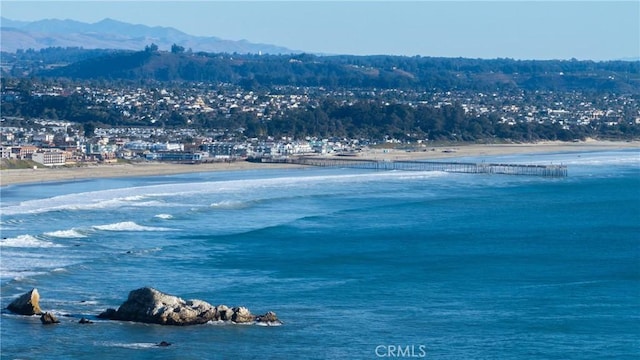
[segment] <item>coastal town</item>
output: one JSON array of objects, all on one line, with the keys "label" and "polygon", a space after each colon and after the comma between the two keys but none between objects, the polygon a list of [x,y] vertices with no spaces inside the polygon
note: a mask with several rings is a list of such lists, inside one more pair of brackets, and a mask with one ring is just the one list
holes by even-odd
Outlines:
[{"label": "coastal town", "polygon": [[[168,84],[159,82],[138,87],[124,82],[99,85],[94,83],[65,81],[28,83],[28,95],[36,99],[74,97],[82,98],[93,107],[116,113],[130,125],[110,126],[79,124],[60,117],[53,109],[48,109],[46,117],[9,116],[3,111],[1,129],[1,154],[3,159],[31,160],[44,166],[59,166],[98,163],[114,163],[121,160],[138,161],[206,162],[243,160],[254,157],[284,157],[303,154],[343,155],[355,154],[364,147],[387,144],[413,151],[423,150],[433,145],[433,139],[409,137],[359,138],[305,136],[301,138],[277,136],[248,137],[244,128],[203,127],[201,118],[222,119],[243,116],[250,117],[264,123],[287,117],[292,111],[313,111],[329,99],[343,106],[376,101],[389,105],[399,104],[413,108],[420,106],[442,107],[456,105],[464,110],[465,115],[473,117],[494,116],[505,126],[512,127],[522,124],[552,124],[567,129],[580,126],[616,130],[640,126],[640,108],[637,95],[539,91],[482,92],[476,91],[428,91],[393,89],[327,89],[323,87],[278,86],[267,90],[248,90],[233,84],[190,83]],[[9,108],[24,96],[24,83],[3,83],[1,96],[3,109]]]}]

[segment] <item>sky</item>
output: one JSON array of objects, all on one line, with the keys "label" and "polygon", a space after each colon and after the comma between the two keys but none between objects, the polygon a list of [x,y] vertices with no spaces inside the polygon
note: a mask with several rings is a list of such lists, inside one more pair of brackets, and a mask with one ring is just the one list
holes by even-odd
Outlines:
[{"label": "sky", "polygon": [[213,36],[230,40],[246,40],[251,42],[271,44],[311,53],[367,55],[389,55],[481,58],[548,59],[611,60],[640,58],[640,1],[540,1],[503,0],[499,1],[436,1],[432,0],[410,1],[309,1],[305,0],[289,1],[127,1],[120,0],[102,1],[57,1],[1,0],[0,5],[1,15],[12,20],[32,21],[50,18],[69,19],[92,23],[108,18],[135,24],[172,27],[192,35]]}]

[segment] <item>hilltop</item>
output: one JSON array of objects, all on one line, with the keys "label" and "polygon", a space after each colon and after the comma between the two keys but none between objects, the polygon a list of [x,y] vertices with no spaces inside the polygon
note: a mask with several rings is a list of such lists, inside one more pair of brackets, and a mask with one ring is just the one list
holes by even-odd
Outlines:
[{"label": "hilltop", "polygon": [[318,56],[307,54],[285,55],[269,55],[186,52],[182,46],[175,45],[174,51],[167,52],[148,47],[143,51],[117,51],[106,54],[102,52],[62,67],[37,71],[35,75],[47,77],[62,77],[80,79],[104,79],[217,82],[237,84],[249,89],[277,86],[300,86],[356,88],[466,90],[493,91],[521,89],[526,90],[634,93],[640,93],[640,62],[616,61],[603,62],[583,61],[494,59],[490,60],[475,59],[389,56]]},{"label": "hilltop", "polygon": [[175,43],[180,44],[186,48],[195,51],[220,52],[288,54],[297,52],[281,46],[251,43],[245,40],[235,41],[212,37],[193,36],[170,27],[151,26],[127,23],[107,18],[95,23],[87,23],[71,20],[47,19],[31,22],[16,21],[2,17],[0,21],[0,35],[2,39],[2,51],[11,53],[20,50],[32,49],[37,50],[52,47],[81,47],[87,49],[110,49],[133,50],[142,49],[146,44],[155,43],[160,49],[167,50]]}]

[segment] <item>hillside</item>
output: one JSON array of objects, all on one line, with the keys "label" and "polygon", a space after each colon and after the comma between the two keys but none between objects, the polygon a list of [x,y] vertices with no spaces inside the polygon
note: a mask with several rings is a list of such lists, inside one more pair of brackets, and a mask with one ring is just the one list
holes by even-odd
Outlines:
[{"label": "hillside", "polygon": [[516,89],[535,90],[640,93],[640,62],[613,61],[609,62],[575,61],[525,61],[506,59],[485,60],[477,59],[387,56],[316,56],[307,54],[293,55],[257,55],[198,53],[151,51],[147,50],[135,52],[116,52],[82,60],[60,68],[39,71],[36,75],[48,77],[63,77],[83,79],[123,79],[130,80],[151,79],[163,81],[202,81],[240,84],[246,88],[254,88],[286,85],[361,88],[463,89],[485,91]]},{"label": "hillside", "polygon": [[21,50],[33,49],[37,50],[50,47],[81,47],[87,49],[106,49],[139,50],[151,43],[155,43],[161,50],[169,50],[174,43],[196,51],[220,52],[288,54],[297,52],[286,48],[274,45],[252,43],[244,40],[238,41],[228,40],[212,37],[193,36],[169,27],[151,27],[144,25],[126,23],[111,19],[105,19],[92,24],[69,20],[48,19],[31,22],[25,22],[2,18],[0,24],[0,36],[2,40],[2,51],[11,53]]}]

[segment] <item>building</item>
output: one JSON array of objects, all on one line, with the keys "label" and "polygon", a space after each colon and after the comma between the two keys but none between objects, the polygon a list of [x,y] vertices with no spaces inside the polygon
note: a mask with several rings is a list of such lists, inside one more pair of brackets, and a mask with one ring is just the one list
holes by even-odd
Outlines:
[{"label": "building", "polygon": [[42,152],[36,152],[31,155],[32,160],[41,164],[45,166],[60,166],[65,165],[65,157],[64,152],[58,151],[44,151]]},{"label": "building", "polygon": [[8,159],[11,157],[11,153],[12,147],[8,146],[0,146],[0,158],[7,159]]},{"label": "building", "polygon": [[19,146],[15,147],[12,147],[11,152],[11,157],[14,158],[21,160],[26,160],[31,159],[32,154],[39,150],[39,147],[35,146]]},{"label": "building", "polygon": [[162,161],[181,162],[194,163],[203,161],[208,155],[208,154],[200,152],[193,153],[181,152],[160,152],[156,153],[147,153],[145,156],[146,160],[154,161]]}]

